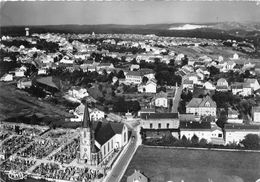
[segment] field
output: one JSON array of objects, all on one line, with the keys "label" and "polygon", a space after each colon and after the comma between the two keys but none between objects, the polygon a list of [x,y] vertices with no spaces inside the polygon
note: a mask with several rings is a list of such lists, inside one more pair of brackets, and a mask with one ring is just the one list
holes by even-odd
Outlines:
[{"label": "field", "polygon": [[[9,85],[5,83],[0,83],[0,120],[6,120],[12,122],[18,122],[22,121],[29,124],[41,124],[39,123],[46,124],[54,123],[57,125],[65,125],[64,119],[71,116],[67,111],[66,113],[66,108],[62,106],[49,103],[31,96],[24,91],[18,89],[13,85]],[[37,119],[32,120],[32,115],[37,115]]]},{"label": "field", "polygon": [[121,182],[125,182],[127,177],[133,173],[135,169],[142,172],[153,182],[164,182],[168,181],[179,182],[182,180],[185,182],[210,182],[209,178],[215,182],[255,182],[260,176],[260,153],[233,152],[211,151],[190,150],[182,149],[171,149],[155,148],[143,146],[140,146],[129,165],[121,181]]}]

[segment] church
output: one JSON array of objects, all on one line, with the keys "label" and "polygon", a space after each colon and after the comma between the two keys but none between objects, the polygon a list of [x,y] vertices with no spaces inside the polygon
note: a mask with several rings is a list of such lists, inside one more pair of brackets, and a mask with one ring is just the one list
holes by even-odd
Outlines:
[{"label": "church", "polygon": [[80,148],[78,162],[82,164],[93,165],[99,165],[103,161],[109,157],[115,150],[119,150],[127,144],[128,140],[128,129],[125,124],[121,123],[102,121],[93,122],[90,118],[88,107],[86,102],[85,104],[84,114],[83,118],[82,125],[80,133]]}]

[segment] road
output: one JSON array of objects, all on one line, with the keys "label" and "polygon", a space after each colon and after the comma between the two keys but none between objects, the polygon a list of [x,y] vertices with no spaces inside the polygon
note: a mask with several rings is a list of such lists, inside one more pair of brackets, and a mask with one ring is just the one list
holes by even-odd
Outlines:
[{"label": "road", "polygon": [[135,136],[135,139],[133,139],[131,138],[130,142],[125,151],[123,151],[122,155],[119,156],[118,162],[116,162],[112,168],[112,170],[108,175],[106,182],[120,182],[120,181],[126,170],[128,165],[130,162],[135,151],[138,146],[137,137],[137,132],[135,131],[133,131],[133,136]]},{"label": "road", "polygon": [[172,113],[178,113],[178,108],[179,102],[181,98],[181,95],[183,86],[181,84],[180,88],[179,86],[176,92],[172,107]]}]

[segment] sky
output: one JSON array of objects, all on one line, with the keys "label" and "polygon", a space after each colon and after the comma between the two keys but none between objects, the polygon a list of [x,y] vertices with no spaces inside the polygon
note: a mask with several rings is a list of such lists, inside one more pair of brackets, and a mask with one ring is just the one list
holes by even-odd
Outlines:
[{"label": "sky", "polygon": [[199,23],[223,21],[234,21],[238,22],[251,21],[260,21],[260,6],[255,3],[257,2],[241,1],[213,1],[209,2],[201,1],[162,1],[159,0],[155,1],[90,1],[85,2],[81,1],[68,2],[56,1],[31,2],[19,1],[0,2],[1,7],[0,12],[0,26],[25,25],[49,25],[72,24],[126,24],[130,25],[145,24],[172,23]]}]

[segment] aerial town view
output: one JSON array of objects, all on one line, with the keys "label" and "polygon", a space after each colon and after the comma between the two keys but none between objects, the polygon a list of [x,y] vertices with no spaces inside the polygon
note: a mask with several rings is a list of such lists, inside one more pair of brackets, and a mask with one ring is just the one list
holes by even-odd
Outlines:
[{"label": "aerial town view", "polygon": [[259,2],[201,1],[103,1],[58,1],[32,2],[24,1],[10,2],[0,2],[0,167],[0,182],[170,182],[260,182],[260,7]]}]

